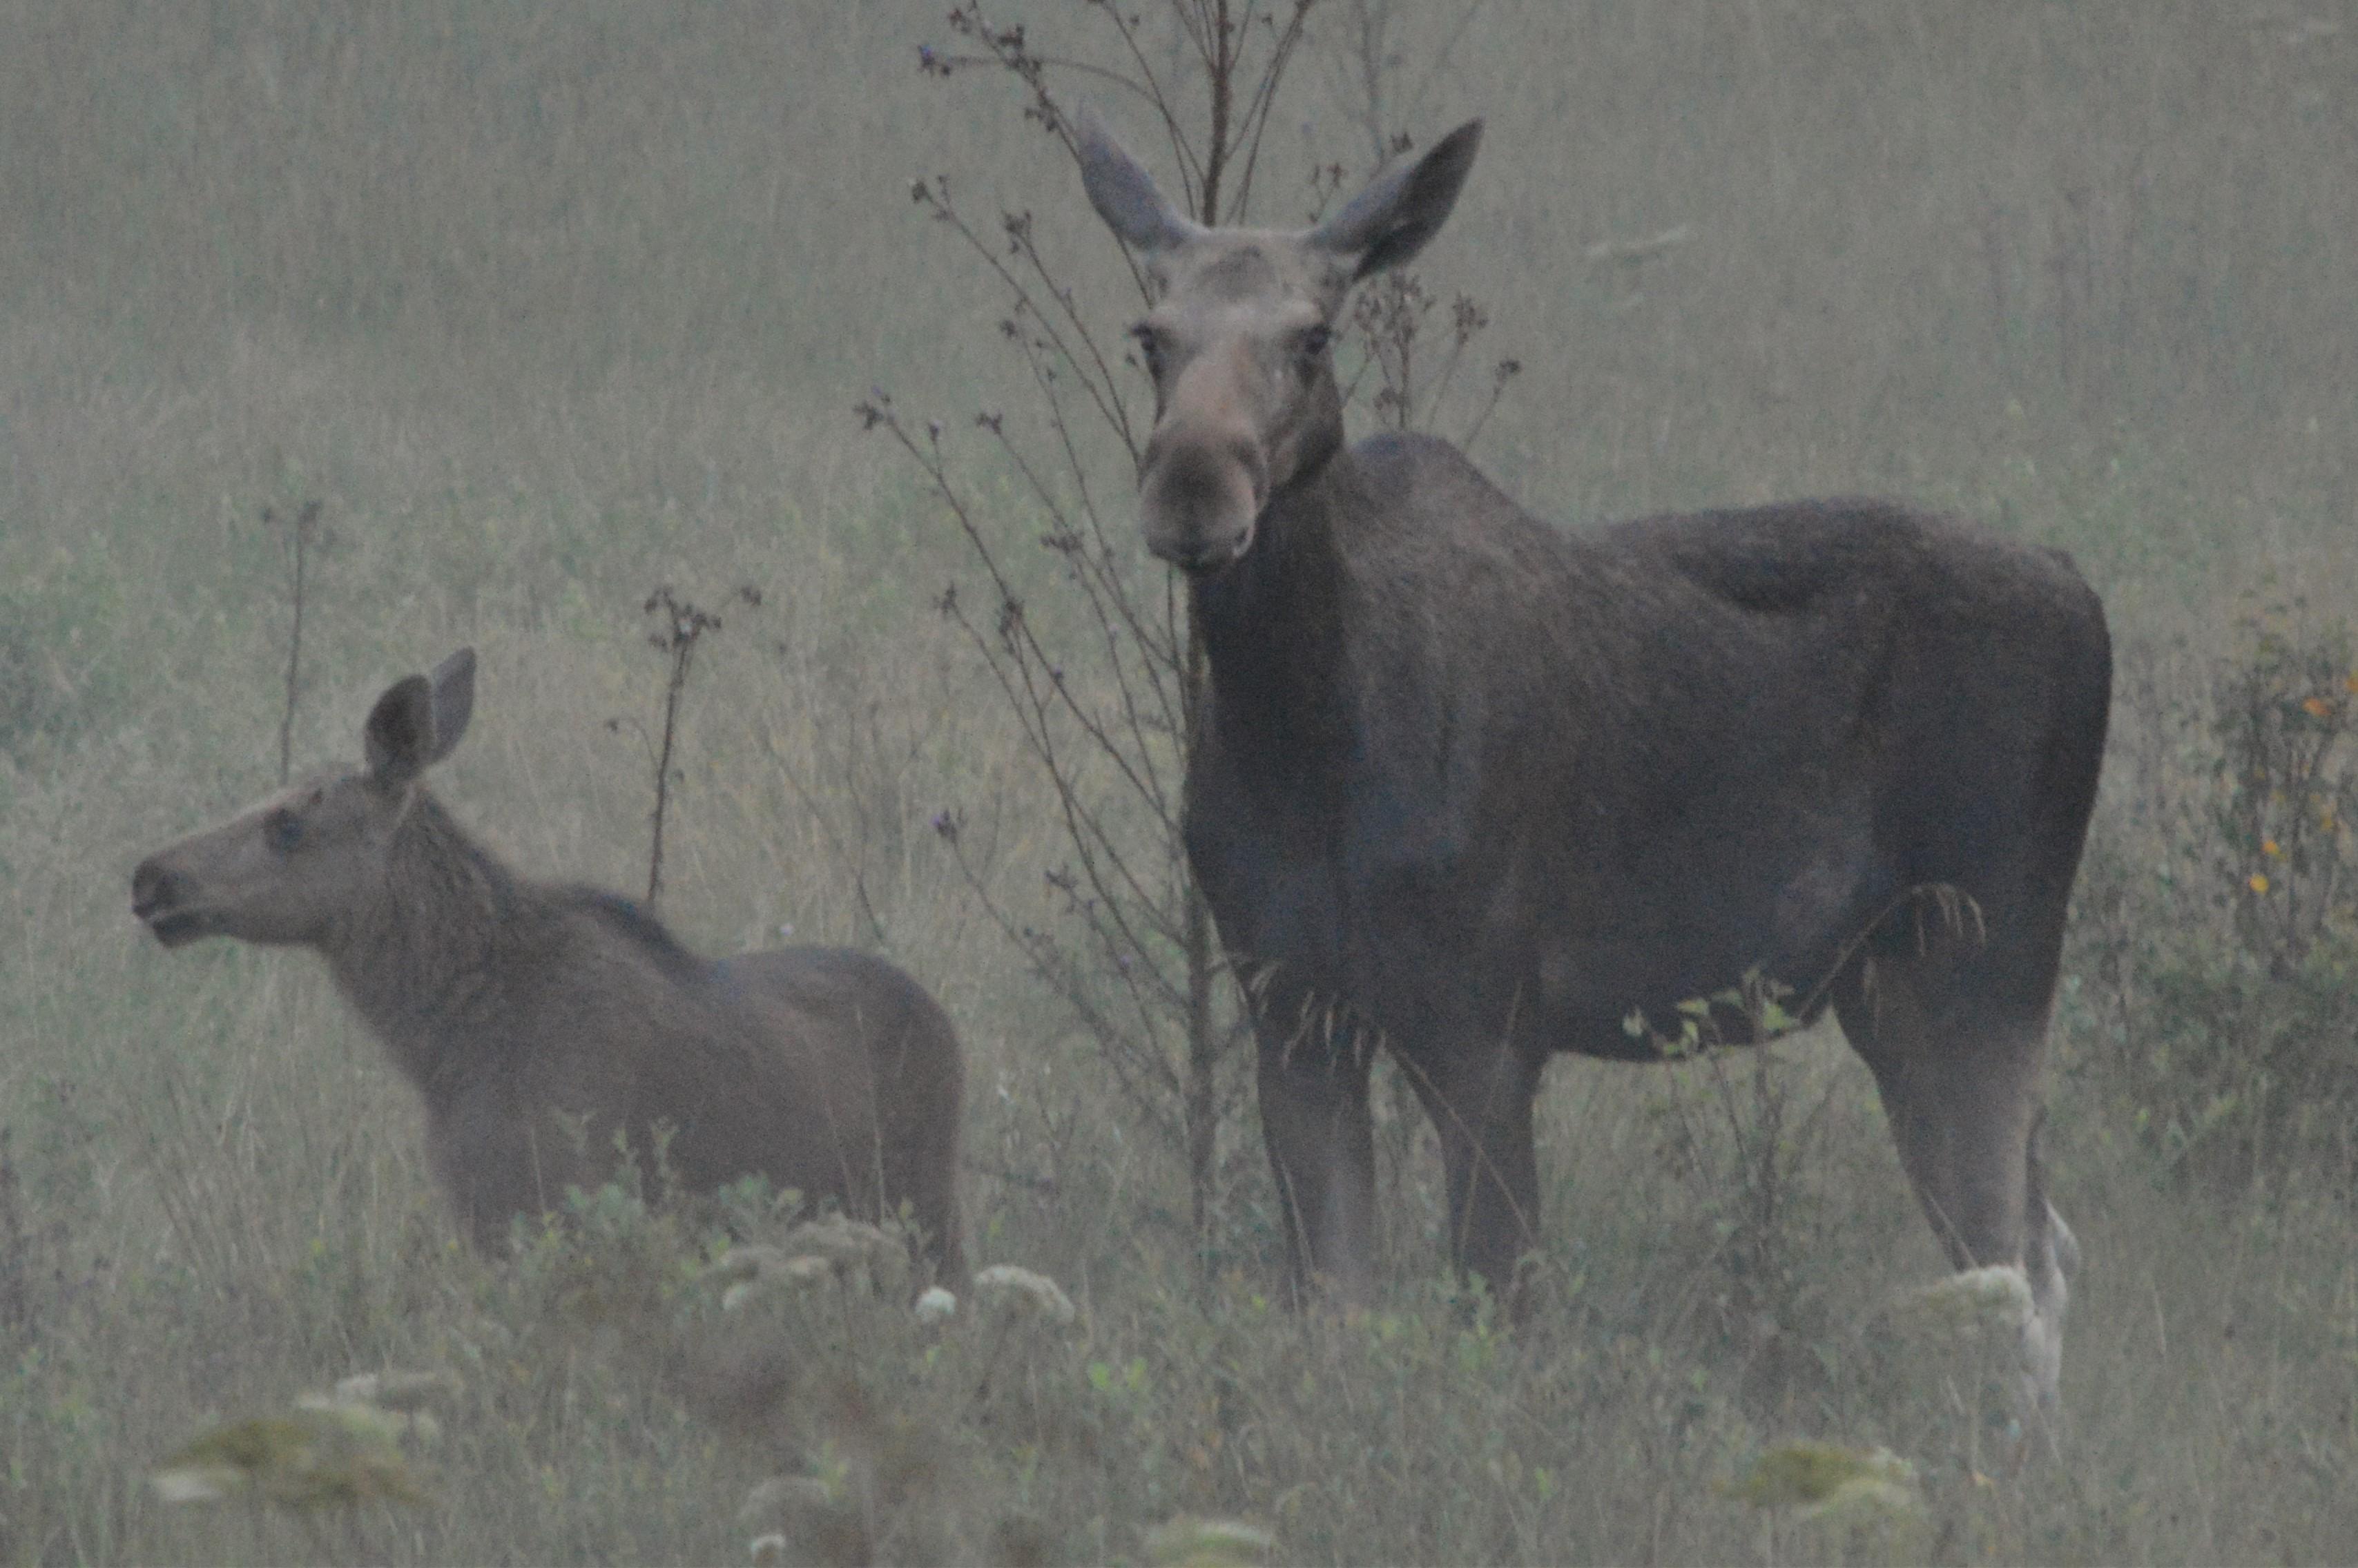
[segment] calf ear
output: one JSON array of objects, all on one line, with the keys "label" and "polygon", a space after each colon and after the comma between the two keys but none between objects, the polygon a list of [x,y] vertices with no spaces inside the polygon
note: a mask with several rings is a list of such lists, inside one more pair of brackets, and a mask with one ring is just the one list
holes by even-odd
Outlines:
[{"label": "calf ear", "polygon": [[410,675],[388,687],[373,707],[363,728],[368,768],[379,782],[389,785],[405,784],[416,777],[434,759],[434,688],[425,676]]},{"label": "calf ear", "polygon": [[468,727],[472,710],[476,661],[472,647],[462,647],[438,665],[430,676],[432,697],[432,747],[427,761],[429,764],[442,761],[453,751]]},{"label": "calf ear", "polygon": [[1446,221],[1466,180],[1480,142],[1484,124],[1476,119],[1458,127],[1415,161],[1382,174],[1345,208],[1310,232],[1303,243],[1315,249],[1357,258],[1354,281],[1411,260]]},{"label": "calf ear", "polygon": [[1180,212],[1160,191],[1149,173],[1119,143],[1094,111],[1084,105],[1076,111],[1070,123],[1086,191],[1095,210],[1118,237],[1133,249],[1148,254],[1168,249],[1201,233],[1203,229]]}]

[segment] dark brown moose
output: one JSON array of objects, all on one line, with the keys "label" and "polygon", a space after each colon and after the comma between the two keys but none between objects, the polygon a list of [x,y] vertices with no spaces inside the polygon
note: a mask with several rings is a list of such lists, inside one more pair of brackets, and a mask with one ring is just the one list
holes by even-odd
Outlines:
[{"label": "dark brown moose", "polygon": [[949,1020],[921,987],[889,963],[854,951],[803,946],[707,961],[628,901],[591,888],[526,881],[471,839],[427,791],[421,776],[463,737],[472,709],[474,654],[462,649],[432,673],[401,679],[381,696],[365,722],[365,765],[323,772],[146,860],[133,875],[134,912],[168,947],[215,935],[312,948],[425,1100],[431,1166],[481,1248],[503,1247],[512,1217],[550,1210],[570,1184],[595,1185],[612,1171],[618,1133],[651,1172],[657,1128],[670,1129],[661,1157],[685,1189],[706,1192],[752,1173],[868,1218],[908,1207],[937,1272],[953,1280],[964,1272],[955,1184],[963,1084],[962,1055]]},{"label": "dark brown moose", "polygon": [[1087,190],[1098,213],[1142,261],[1152,304],[1135,331],[1159,407],[1139,476],[1147,545],[1185,573],[1209,676],[1186,782],[1186,850],[1226,945],[1253,978],[1261,1120],[1284,1202],[1294,1273],[1351,1301],[1369,1292],[1374,1196],[1368,1088],[1371,1043],[1390,1047],[1437,1129],[1446,1162],[1452,1260],[1509,1292],[1538,1221],[1531,1109],[1551,1052],[1650,1057],[1624,1023],[1765,975],[1830,1004],[1877,1081],[1907,1174],[1955,1267],[2019,1266],[2031,1288],[2025,1390],[2052,1401],[2075,1242],[2047,1200],[2036,1143],[2039,1078],[2066,906],[2093,799],[2108,717],[2110,651],[2103,609],[2066,557],[1894,505],[1844,500],[1657,518],[1570,534],[1534,521],[1440,439],[1388,434],[1347,448],[1329,342],[1353,285],[1415,255],[1447,217],[1474,159],[1481,125],[1467,124],[1306,232],[1208,229],[1187,219],[1092,116],[1074,125]]}]

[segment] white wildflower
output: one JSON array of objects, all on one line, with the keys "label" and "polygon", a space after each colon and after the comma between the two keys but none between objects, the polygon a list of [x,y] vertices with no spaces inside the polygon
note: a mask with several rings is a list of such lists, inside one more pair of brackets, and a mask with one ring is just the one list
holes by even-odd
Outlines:
[{"label": "white wildflower", "polygon": [[844,1266],[867,1263],[881,1256],[906,1251],[900,1239],[876,1226],[832,1214],[795,1226],[783,1240],[787,1252],[818,1255]]},{"label": "white wildflower", "polygon": [[413,1411],[437,1401],[454,1397],[464,1388],[458,1377],[445,1371],[412,1372],[392,1370],[352,1375],[338,1381],[332,1394],[339,1402],[372,1404],[389,1411]]},{"label": "white wildflower", "polygon": [[208,1503],[221,1501],[248,1485],[248,1472],[231,1465],[209,1463],[171,1465],[153,1472],[148,1479],[160,1501],[169,1504]]},{"label": "white wildflower", "polygon": [[[724,1312],[736,1312],[754,1298],[777,1291],[798,1292],[824,1283],[835,1277],[838,1264],[825,1256],[812,1255],[786,1257],[780,1253],[773,1261],[767,1260],[750,1276],[730,1285],[723,1292],[719,1303]],[[773,1255],[778,1249],[767,1249]]]},{"label": "white wildflower", "polygon": [[1076,1319],[1076,1306],[1054,1281],[1040,1273],[1016,1266],[1001,1264],[987,1268],[975,1274],[972,1287],[980,1295],[1033,1314],[1056,1325],[1068,1325]]},{"label": "white wildflower", "polygon": [[740,1527],[751,1529],[763,1524],[791,1519],[813,1509],[827,1507],[836,1500],[836,1489],[825,1478],[807,1476],[780,1476],[757,1483],[748,1493],[736,1517]]},{"label": "white wildflower", "polygon": [[825,1257],[842,1273],[863,1271],[877,1289],[895,1293],[907,1285],[910,1263],[906,1241],[897,1231],[833,1214],[795,1226],[783,1240],[790,1252]]},{"label": "white wildflower", "polygon": [[786,1260],[786,1254],[779,1248],[766,1244],[754,1243],[732,1246],[706,1271],[709,1277],[734,1281],[752,1280],[783,1265]]}]

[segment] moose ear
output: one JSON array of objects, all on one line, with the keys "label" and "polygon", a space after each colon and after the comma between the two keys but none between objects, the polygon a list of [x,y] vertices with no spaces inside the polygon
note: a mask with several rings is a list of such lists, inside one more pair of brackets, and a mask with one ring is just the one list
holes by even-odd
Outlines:
[{"label": "moose ear", "polygon": [[1357,259],[1354,281],[1408,261],[1422,248],[1447,219],[1462,189],[1481,140],[1483,123],[1476,119],[1456,128],[1415,161],[1381,175],[1341,211],[1309,232],[1303,243],[1315,249]]},{"label": "moose ear", "polygon": [[1135,250],[1149,254],[1174,247],[1203,232],[1202,227],[1184,216],[1163,195],[1146,170],[1121,146],[1094,111],[1084,105],[1075,112],[1070,122],[1087,194],[1097,212],[1120,239]]},{"label": "moose ear", "polygon": [[418,775],[434,759],[434,689],[426,676],[411,675],[389,687],[373,706],[363,729],[368,768],[380,783],[389,785],[406,784]]},{"label": "moose ear", "polygon": [[476,662],[472,647],[461,647],[438,665],[429,677],[431,687],[432,745],[427,762],[433,764],[448,757],[466,731],[472,711]]}]

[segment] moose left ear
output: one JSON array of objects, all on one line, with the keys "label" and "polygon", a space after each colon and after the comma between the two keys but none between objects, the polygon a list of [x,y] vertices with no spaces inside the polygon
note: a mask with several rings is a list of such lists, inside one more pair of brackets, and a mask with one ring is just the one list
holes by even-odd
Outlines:
[{"label": "moose left ear", "polygon": [[1174,208],[1144,168],[1122,147],[1095,112],[1085,104],[1073,114],[1070,124],[1086,191],[1098,214],[1124,243],[1146,255],[1170,249],[1203,233],[1203,229]]},{"label": "moose left ear", "polygon": [[438,665],[431,676],[410,675],[387,688],[373,707],[363,728],[368,767],[382,784],[404,785],[449,755],[466,730],[471,714],[475,660],[471,648],[462,648]]},{"label": "moose left ear", "polygon": [[412,674],[388,687],[374,704],[364,725],[364,748],[369,769],[380,783],[393,787],[412,782],[431,762],[434,736],[433,689],[426,676]]},{"label": "moose left ear", "polygon": [[1447,219],[1464,185],[1482,137],[1483,122],[1476,119],[1458,127],[1415,161],[1380,176],[1341,211],[1310,232],[1303,243],[1315,249],[1357,259],[1354,281],[1409,261],[1426,244]]}]

